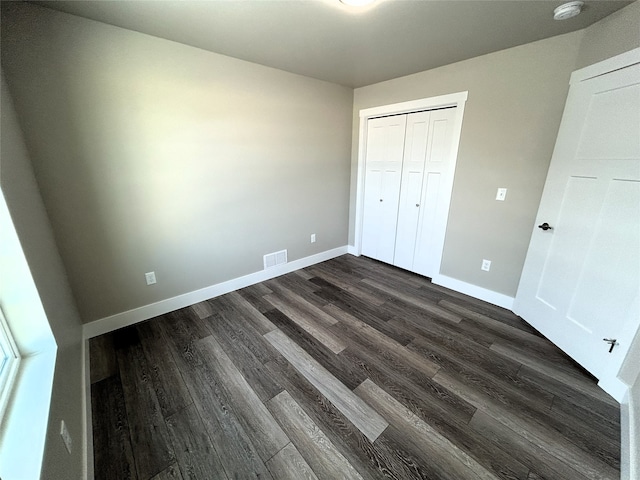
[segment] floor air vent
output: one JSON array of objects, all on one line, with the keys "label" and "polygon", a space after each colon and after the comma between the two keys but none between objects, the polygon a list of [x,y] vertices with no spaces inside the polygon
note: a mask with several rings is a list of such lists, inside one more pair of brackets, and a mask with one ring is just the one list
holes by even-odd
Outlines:
[{"label": "floor air vent", "polygon": [[287,263],[287,250],[280,251],[264,255],[264,268],[266,269],[278,265]]}]

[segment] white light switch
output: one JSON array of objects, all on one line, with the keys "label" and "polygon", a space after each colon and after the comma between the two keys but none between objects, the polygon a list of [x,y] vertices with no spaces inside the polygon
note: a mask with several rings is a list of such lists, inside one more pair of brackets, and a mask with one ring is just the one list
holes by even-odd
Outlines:
[{"label": "white light switch", "polygon": [[506,197],[507,192],[507,188],[498,188],[496,198],[496,200],[500,201],[504,201]]},{"label": "white light switch", "polygon": [[316,234],[314,233],[315,234],[311,234],[310,238],[310,242],[313,243],[317,242],[316,241]]},{"label": "white light switch", "polygon": [[157,284],[156,283],[156,279],[155,272],[147,272],[149,273],[145,273],[145,277],[147,285]]}]

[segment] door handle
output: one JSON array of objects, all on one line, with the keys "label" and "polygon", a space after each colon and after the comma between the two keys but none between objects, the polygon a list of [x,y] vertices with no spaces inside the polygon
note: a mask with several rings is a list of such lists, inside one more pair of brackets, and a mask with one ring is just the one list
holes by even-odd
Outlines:
[{"label": "door handle", "polygon": [[547,222],[542,223],[544,224],[538,225],[538,229],[539,228],[545,231],[553,229]]},{"label": "door handle", "polygon": [[614,339],[604,338],[603,341],[610,344],[609,353],[611,353],[613,349],[618,343],[616,339]]}]

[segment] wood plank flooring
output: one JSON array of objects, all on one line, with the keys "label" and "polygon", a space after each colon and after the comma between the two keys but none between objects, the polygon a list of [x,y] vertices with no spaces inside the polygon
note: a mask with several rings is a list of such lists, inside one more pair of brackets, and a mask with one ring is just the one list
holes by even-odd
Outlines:
[{"label": "wood plank flooring", "polygon": [[427,279],[363,257],[344,256],[92,339],[90,349],[95,476],[97,480],[295,479],[521,479],[619,479],[620,445],[619,407],[580,367],[513,313],[433,284]]}]

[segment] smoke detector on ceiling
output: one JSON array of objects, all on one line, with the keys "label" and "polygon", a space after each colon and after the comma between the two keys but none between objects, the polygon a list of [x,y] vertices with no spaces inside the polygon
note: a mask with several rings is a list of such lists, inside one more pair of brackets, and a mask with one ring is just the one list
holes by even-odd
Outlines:
[{"label": "smoke detector on ceiling", "polygon": [[554,20],[563,20],[571,18],[576,16],[580,14],[584,5],[584,1],[573,1],[566,3],[559,6],[554,10]]}]

